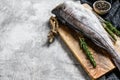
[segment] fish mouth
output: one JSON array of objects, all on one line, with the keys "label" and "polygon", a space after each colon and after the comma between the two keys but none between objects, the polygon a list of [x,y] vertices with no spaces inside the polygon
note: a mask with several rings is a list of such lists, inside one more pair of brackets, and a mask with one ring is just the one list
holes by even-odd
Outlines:
[{"label": "fish mouth", "polygon": [[62,11],[62,5],[64,4],[60,4],[52,10],[52,13],[56,15],[57,17],[59,15],[60,11],[61,9]]}]

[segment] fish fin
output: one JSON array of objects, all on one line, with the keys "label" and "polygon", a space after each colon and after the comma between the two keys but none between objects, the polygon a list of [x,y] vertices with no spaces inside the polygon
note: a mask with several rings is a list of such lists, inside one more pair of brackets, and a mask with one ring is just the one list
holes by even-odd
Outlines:
[{"label": "fish fin", "polygon": [[116,66],[119,70],[120,72],[120,57],[116,57],[118,58],[113,58],[113,60]]}]

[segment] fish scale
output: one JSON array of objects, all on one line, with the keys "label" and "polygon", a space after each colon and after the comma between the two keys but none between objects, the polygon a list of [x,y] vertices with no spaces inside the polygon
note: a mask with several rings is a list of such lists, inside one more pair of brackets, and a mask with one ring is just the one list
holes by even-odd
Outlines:
[{"label": "fish scale", "polygon": [[54,10],[53,8],[52,13],[56,15],[57,18],[61,21],[71,25],[70,28],[71,26],[75,29],[78,29],[76,30],[82,32],[84,36],[88,37],[90,39],[98,46],[105,49],[109,54],[112,58],[115,64],[118,68],[120,71],[120,56],[114,48],[113,44],[108,34],[105,30],[96,16],[92,11],[86,8],[82,5],[71,1],[66,1],[68,2],[63,2],[65,3],[58,5]]}]

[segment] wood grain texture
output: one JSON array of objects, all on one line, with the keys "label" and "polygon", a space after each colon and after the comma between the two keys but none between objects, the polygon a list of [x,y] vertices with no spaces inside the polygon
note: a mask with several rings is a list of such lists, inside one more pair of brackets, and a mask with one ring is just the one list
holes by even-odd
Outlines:
[{"label": "wood grain texture", "polygon": [[[87,59],[86,55],[80,47],[79,42],[79,41],[78,37],[81,37],[83,36],[81,35],[78,36],[78,32],[77,34],[73,29],[68,28],[66,25],[60,24],[59,25],[58,32],[60,36],[65,43],[67,45],[74,55],[78,60],[82,66],[86,71],[91,78],[92,79],[96,79],[100,78],[100,77],[116,68],[114,64],[110,58],[110,57],[107,52],[107,51],[104,50],[95,45],[92,41],[86,38],[85,39],[88,45],[88,47],[92,54],[96,62],[97,66],[96,68],[93,68],[92,64],[90,63],[89,59]],[[120,50],[120,38],[118,37],[116,37],[117,39],[116,43],[114,43],[114,47],[119,54]],[[85,7],[91,10],[93,9],[87,4],[83,4],[84,6]]]},{"label": "wood grain texture", "polygon": [[74,55],[78,60],[83,67],[87,72],[92,79],[96,79],[100,77],[110,71],[114,69],[115,67],[111,60],[108,58],[107,52],[94,45],[91,41],[87,40],[88,45],[90,50],[94,57],[97,64],[97,66],[98,67],[94,68],[93,67],[87,58],[85,54],[82,50],[79,45],[79,42],[76,38],[76,33],[72,30],[68,29],[66,26],[62,25],[60,25],[60,28],[58,30],[59,34],[65,43],[67,45]]}]

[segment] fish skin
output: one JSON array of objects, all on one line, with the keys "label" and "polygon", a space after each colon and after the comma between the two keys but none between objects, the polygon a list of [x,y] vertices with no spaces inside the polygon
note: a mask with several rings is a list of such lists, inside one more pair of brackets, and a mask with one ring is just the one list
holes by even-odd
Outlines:
[{"label": "fish skin", "polygon": [[119,53],[115,50],[112,42],[108,35],[108,34],[105,30],[96,16],[92,11],[86,8],[82,5],[71,1],[67,1],[63,3],[57,6],[57,7],[52,10],[52,13],[56,15],[56,16],[61,22],[66,23],[72,25],[68,27],[71,27],[72,26],[75,30],[80,31],[82,34],[90,39],[98,46],[105,49],[109,54],[112,58],[115,64],[120,71],[120,54],[117,54]]}]

